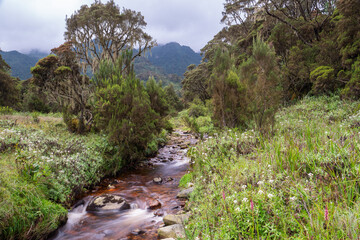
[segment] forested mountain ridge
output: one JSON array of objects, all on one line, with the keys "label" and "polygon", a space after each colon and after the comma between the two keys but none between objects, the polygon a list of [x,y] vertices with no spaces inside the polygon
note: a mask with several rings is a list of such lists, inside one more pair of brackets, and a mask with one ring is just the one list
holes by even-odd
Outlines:
[{"label": "forested mountain ridge", "polygon": [[30,68],[34,66],[38,61],[40,59],[48,55],[47,53],[37,52],[39,51],[33,51],[27,54],[24,54],[17,51],[0,51],[0,55],[2,55],[3,59],[8,63],[11,68],[11,72],[13,77],[17,77],[22,80],[25,80],[31,77]]},{"label": "forested mountain ridge", "polygon": [[167,44],[154,47],[149,54],[147,52],[147,57],[151,63],[164,69],[166,73],[171,74],[176,74],[182,77],[186,70],[188,65],[194,64],[199,65],[202,57],[199,53],[195,53],[191,48],[187,46],[183,46],[176,42],[172,42]]},{"label": "forested mountain ridge", "polygon": [[[189,46],[182,46],[178,43],[172,42],[167,44],[154,47],[146,56],[137,58],[134,63],[135,67],[135,71],[140,80],[147,81],[149,77],[154,77],[157,81],[161,79],[166,86],[171,82],[180,89],[180,83],[188,65],[193,64],[199,65],[201,58],[200,53],[195,53]],[[34,50],[27,54],[24,54],[17,51],[1,51],[0,53],[11,68],[12,76],[20,78],[21,80],[25,80],[31,77],[30,68],[34,66],[42,58],[46,57],[49,54]]]}]

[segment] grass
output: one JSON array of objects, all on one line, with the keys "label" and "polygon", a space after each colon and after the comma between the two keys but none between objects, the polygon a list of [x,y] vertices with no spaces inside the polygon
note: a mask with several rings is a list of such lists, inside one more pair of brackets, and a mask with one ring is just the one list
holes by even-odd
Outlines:
[{"label": "grass", "polygon": [[359,160],[360,142],[360,102],[345,102],[334,96],[332,97],[306,98],[295,105],[277,112],[274,133],[270,136],[261,136],[258,132],[251,130],[244,132],[230,129],[216,134],[189,150],[193,163],[192,180],[196,186],[189,203],[193,214],[186,227],[187,239],[360,239],[360,233],[360,198],[360,164]]},{"label": "grass", "polygon": [[[86,191],[86,187],[97,183],[103,176],[116,173],[122,166],[122,160],[116,157],[117,149],[108,143],[107,136],[100,134],[90,133],[84,136],[69,133],[61,120],[53,116],[35,116],[31,117],[15,114],[11,116],[1,116],[0,123],[0,239],[41,239],[57,228],[62,221],[66,220],[67,211],[64,207],[69,206],[77,194]],[[35,120],[40,117],[40,121]]]}]

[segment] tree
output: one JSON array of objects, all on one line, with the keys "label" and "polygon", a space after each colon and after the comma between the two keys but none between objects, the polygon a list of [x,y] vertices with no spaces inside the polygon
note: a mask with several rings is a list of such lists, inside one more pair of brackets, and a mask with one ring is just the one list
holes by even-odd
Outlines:
[{"label": "tree", "polygon": [[[118,75],[122,65],[113,64],[110,60],[101,62],[101,65],[106,65],[106,67],[100,66],[101,74],[102,78],[97,79],[103,83],[98,84],[95,94],[95,123],[98,128],[108,133],[110,141],[116,145],[120,151],[121,156],[126,164],[132,164],[137,160],[143,158],[150,142],[153,140],[154,135],[160,132],[159,124],[160,116],[151,107],[151,102],[144,86],[135,76],[133,71],[126,76]],[[117,63],[122,61],[116,61]]]},{"label": "tree", "polygon": [[17,106],[19,99],[20,92],[19,87],[19,80],[10,76],[10,67],[3,59],[1,55],[0,56],[0,106],[4,106],[17,107]]},{"label": "tree", "polygon": [[188,68],[184,75],[184,78],[182,82],[182,89],[184,96],[185,100],[189,102],[198,97],[201,101],[205,102],[206,100],[211,98],[211,96],[208,91],[208,81],[211,72],[209,72],[207,63],[202,63],[196,67],[194,64],[188,66]]},{"label": "tree", "polygon": [[238,76],[236,68],[234,64],[234,60],[231,56],[230,52],[222,49],[218,48],[214,57],[214,68],[210,80],[211,81],[210,85],[212,94],[213,111],[213,116],[217,124],[221,127],[233,127],[240,126],[245,124],[243,120],[245,117],[244,97],[243,93],[245,89]]},{"label": "tree", "polygon": [[291,29],[300,41],[307,45],[312,45],[313,40],[319,41],[321,32],[328,23],[335,9],[335,0],[226,0],[224,5],[223,20],[221,20],[229,25],[237,25],[241,24],[247,28],[259,18],[259,15],[262,19],[264,13],[269,16],[286,25],[290,29]]},{"label": "tree", "polygon": [[92,116],[88,102],[93,90],[89,87],[89,79],[85,75],[81,75],[80,67],[77,62],[75,53],[71,49],[72,44],[69,41],[56,48],[51,50],[53,54],[46,57],[38,61],[38,63],[31,69],[34,79],[34,84],[44,91],[49,101],[57,104],[62,108],[70,108],[71,113],[77,114],[79,122],[78,130],[80,133],[84,131],[86,125],[90,125],[92,121]]},{"label": "tree", "polygon": [[175,110],[178,111],[182,110],[183,106],[183,105],[177,93],[174,88],[174,86],[171,82],[171,84],[165,87],[164,89],[165,93],[165,97],[169,105],[171,110]]},{"label": "tree", "polygon": [[147,26],[140,12],[136,12],[132,10],[123,8],[122,10],[111,0],[104,4],[97,0],[90,6],[84,5],[69,18],[66,19],[66,25],[65,39],[73,44],[73,50],[82,62],[91,67],[94,73],[96,71],[102,59],[109,59],[114,64],[122,52],[136,47],[138,51],[131,58],[123,67],[121,71],[125,73],[130,73],[129,68],[133,60],[155,45],[157,43],[151,39],[153,38],[142,30]]},{"label": "tree", "polygon": [[281,74],[276,60],[276,56],[274,50],[258,36],[257,38],[253,40],[253,49],[252,54],[247,61],[240,65],[240,80],[245,86],[245,100],[247,104],[246,110],[249,117],[251,117],[255,124],[255,127],[264,132],[269,126],[273,124],[274,116],[277,109],[280,104],[281,96],[281,89],[280,78]]},{"label": "tree", "polygon": [[164,90],[162,87],[162,83],[161,81],[157,83],[156,82],[154,78],[150,78],[146,83],[146,91],[149,96],[151,107],[152,109],[162,117],[166,116],[168,114],[169,110],[169,105],[166,99]]}]

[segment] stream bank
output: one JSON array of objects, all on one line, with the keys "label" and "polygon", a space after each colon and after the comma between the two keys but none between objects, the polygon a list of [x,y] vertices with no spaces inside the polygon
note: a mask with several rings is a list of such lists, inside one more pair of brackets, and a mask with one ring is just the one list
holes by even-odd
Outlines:
[{"label": "stream bank", "polygon": [[[198,141],[190,134],[179,131],[175,131],[171,136],[169,141],[164,147],[160,149],[156,157],[140,162],[136,169],[122,173],[121,175],[113,179],[106,179],[101,185],[78,202],[68,214],[68,220],[66,224],[57,230],[56,234],[51,239],[141,239],[158,239],[157,229],[163,225],[163,216],[170,214],[175,214],[181,211],[186,201],[176,198],[179,191],[178,185],[181,178],[188,170],[189,164],[189,158],[185,157],[188,147],[195,144]],[[89,204],[91,205],[96,200],[103,208],[95,209],[89,209]],[[98,198],[105,195],[114,196],[108,199],[112,206],[107,205],[106,201]],[[114,199],[118,199],[124,203],[114,203]]]}]

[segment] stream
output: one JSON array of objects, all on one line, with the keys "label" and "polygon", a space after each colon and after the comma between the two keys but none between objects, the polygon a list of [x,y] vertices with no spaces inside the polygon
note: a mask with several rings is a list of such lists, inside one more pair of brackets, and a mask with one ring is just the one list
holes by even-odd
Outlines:
[{"label": "stream", "polygon": [[[156,157],[140,162],[137,168],[133,170],[125,172],[113,179],[106,179],[96,188],[81,200],[81,204],[77,204],[68,214],[68,219],[66,224],[58,229],[54,236],[50,238],[51,240],[76,239],[85,239],[90,240],[95,239],[120,240],[157,239],[157,230],[162,224],[163,215],[174,214],[182,210],[185,202],[175,197],[179,191],[178,185],[181,178],[187,171],[189,166],[189,160],[186,156],[187,149],[189,145],[194,145],[196,142],[192,135],[179,131],[175,131],[172,135],[167,145],[160,149]],[[105,194],[113,194],[123,197],[130,205],[130,209],[124,210],[106,210],[95,212],[87,212],[86,207],[93,198]],[[153,178],[161,178],[161,183],[156,183]]]}]

